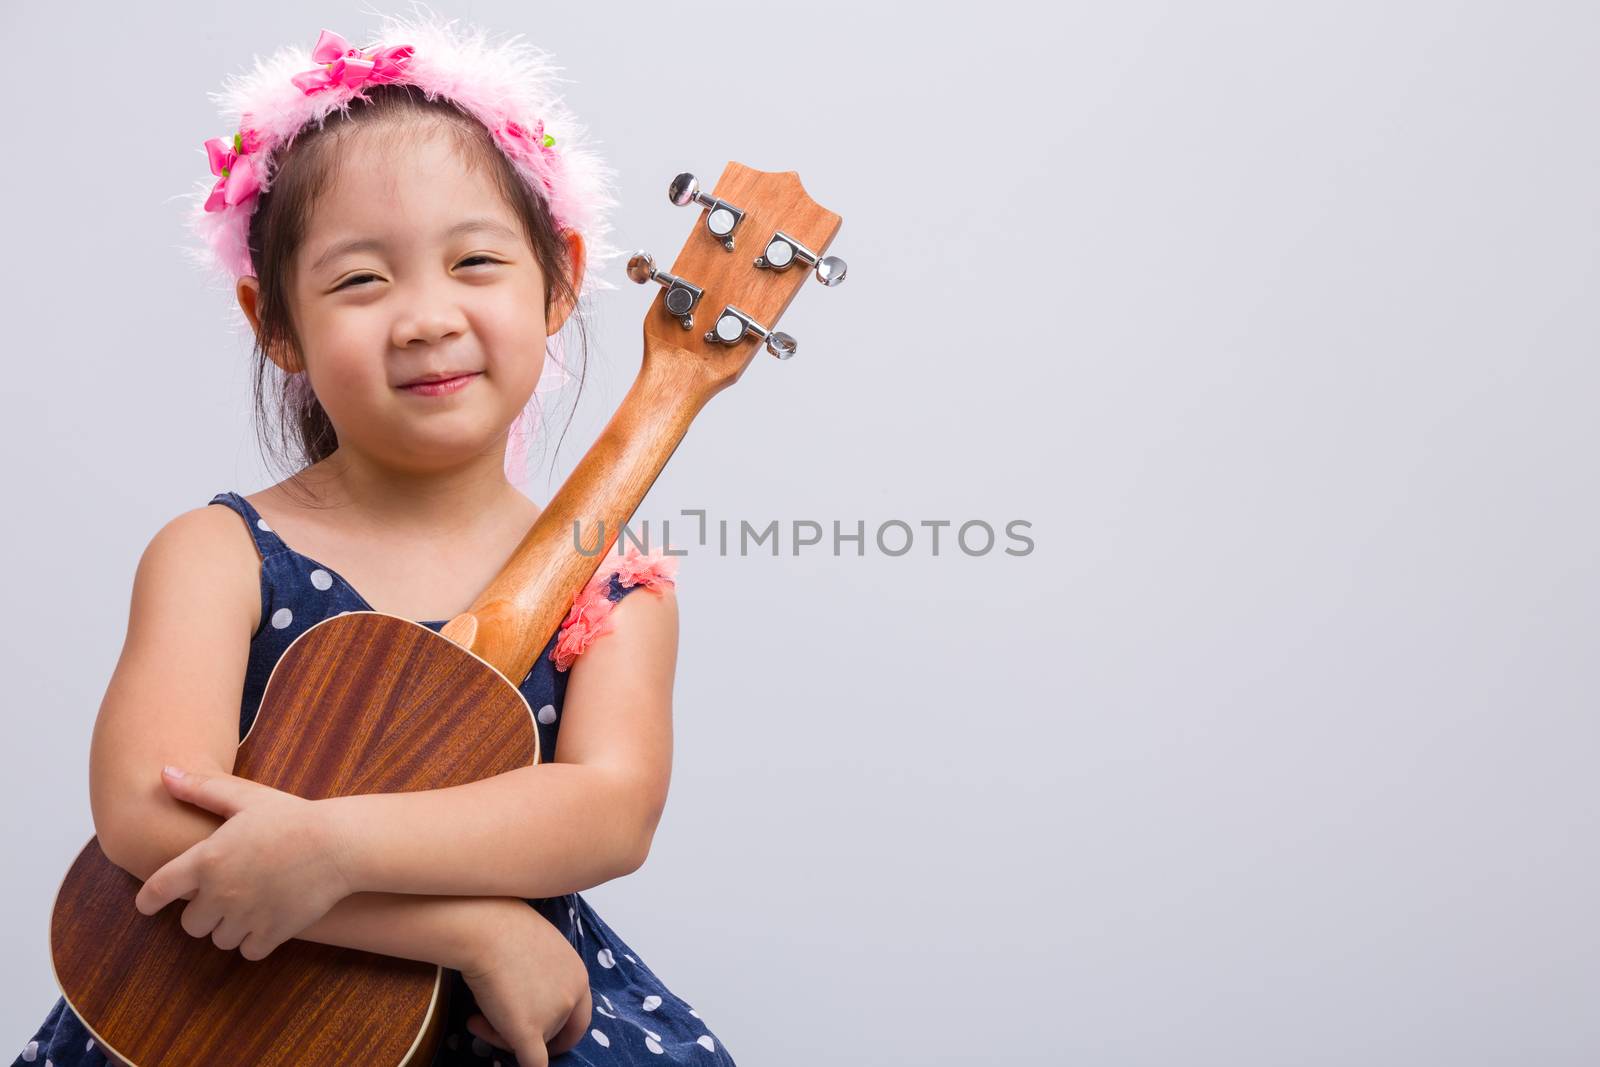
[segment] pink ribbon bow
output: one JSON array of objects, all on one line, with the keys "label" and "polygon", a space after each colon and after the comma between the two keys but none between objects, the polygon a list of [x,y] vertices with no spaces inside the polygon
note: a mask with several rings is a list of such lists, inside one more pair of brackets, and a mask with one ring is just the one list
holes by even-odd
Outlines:
[{"label": "pink ribbon bow", "polygon": [[307,95],[341,86],[355,88],[365,84],[380,84],[397,80],[405,71],[405,66],[415,49],[409,45],[395,45],[376,50],[370,55],[350,46],[342,36],[324,28],[312,52],[312,59],[324,66],[294,75],[290,80]]},{"label": "pink ribbon bow", "polygon": [[259,137],[255,131],[247,129],[236,133],[231,141],[216,137],[205,142],[211,172],[220,176],[204,206],[206,212],[215,212],[240,203],[255,195],[262,185],[252,154],[259,146]]}]

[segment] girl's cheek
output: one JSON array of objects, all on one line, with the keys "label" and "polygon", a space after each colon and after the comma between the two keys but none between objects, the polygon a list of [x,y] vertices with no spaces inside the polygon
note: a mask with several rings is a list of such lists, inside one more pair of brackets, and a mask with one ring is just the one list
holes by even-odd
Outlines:
[{"label": "girl's cheek", "polygon": [[386,368],[377,360],[364,360],[343,352],[329,351],[321,362],[320,373],[314,384],[333,397],[357,396],[375,392],[387,392]]}]

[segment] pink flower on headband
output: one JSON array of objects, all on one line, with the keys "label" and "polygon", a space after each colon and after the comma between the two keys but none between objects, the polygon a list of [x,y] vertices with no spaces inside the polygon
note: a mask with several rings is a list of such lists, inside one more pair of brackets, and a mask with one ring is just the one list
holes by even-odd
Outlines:
[{"label": "pink flower on headband", "polygon": [[398,80],[405,72],[406,65],[414,51],[411,45],[389,46],[378,50],[369,56],[359,49],[351,47],[343,37],[333,31],[322,29],[312,53],[313,60],[324,66],[294,75],[291,81],[307,95],[342,86],[356,88],[366,84],[375,85]]},{"label": "pink flower on headband", "polygon": [[258,192],[261,186],[260,176],[252,155],[260,146],[260,138],[256,131],[246,128],[236,133],[230,142],[218,137],[205,142],[210,168],[219,178],[204,206],[204,210],[210,212],[219,211],[247,200]]},{"label": "pink flower on headband", "polygon": [[545,158],[554,155],[549,150],[554,143],[554,138],[544,132],[544,120],[538,119],[532,132],[514,120],[508,120],[493,131],[497,142],[508,155],[532,167],[539,167]]}]

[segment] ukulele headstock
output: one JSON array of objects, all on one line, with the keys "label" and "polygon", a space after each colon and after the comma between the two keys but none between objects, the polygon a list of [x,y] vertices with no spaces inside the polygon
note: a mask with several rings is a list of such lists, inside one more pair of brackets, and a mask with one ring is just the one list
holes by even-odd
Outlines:
[{"label": "ukulele headstock", "polygon": [[789,359],[797,348],[794,338],[776,329],[779,320],[802,286],[812,278],[831,288],[845,279],[846,263],[826,253],[843,219],[822,207],[809,197],[795,172],[764,172],[730,161],[710,194],[703,191],[693,174],[681,174],[670,183],[669,200],[679,206],[699,206],[700,216],[669,271],[662,271],[648,252],[635,252],[628,262],[628,277],[641,284],[657,283],[661,288],[645,315],[646,360],[658,354],[688,358],[713,393],[737,380],[762,346],[778,359]]}]

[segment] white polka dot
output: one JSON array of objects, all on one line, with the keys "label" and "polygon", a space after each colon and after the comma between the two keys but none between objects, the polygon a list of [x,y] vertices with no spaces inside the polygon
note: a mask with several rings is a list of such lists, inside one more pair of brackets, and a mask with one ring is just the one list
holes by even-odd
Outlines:
[{"label": "white polka dot", "polygon": [[598,1004],[594,1004],[593,1009],[597,1012],[609,1018],[616,1018],[615,1014],[602,1005]]},{"label": "white polka dot", "polygon": [[552,704],[547,704],[537,710],[537,718],[539,722],[545,725],[549,725],[555,722],[557,716],[554,708]]},{"label": "white polka dot", "polygon": [[614,1009],[614,1005],[606,994],[602,993],[601,996],[605,1002],[608,1008]]},{"label": "white polka dot", "polygon": [[331,587],[332,583],[332,576],[325,570],[319,568],[311,571],[309,576],[311,583],[316,589],[325,591]]},{"label": "white polka dot", "polygon": [[707,1035],[702,1035],[697,1039],[697,1043],[709,1051],[715,1051],[715,1042],[708,1033]]},{"label": "white polka dot", "polygon": [[689,1009],[689,1014],[695,1018],[699,1018],[698,1014],[693,1008]]},{"label": "white polka dot", "polygon": [[91,1037],[87,1042],[85,1048],[86,1052],[92,1050],[94,1046],[94,1041]]},{"label": "white polka dot", "polygon": [[647,1029],[641,1028],[648,1038],[659,1042],[661,1039],[661,1035]]},{"label": "white polka dot", "polygon": [[653,1011],[661,1005],[663,999],[657,995],[650,995],[643,999],[642,1006],[643,1010],[649,1012]]},{"label": "white polka dot", "polygon": [[271,618],[271,622],[274,628],[281,629],[288,627],[291,623],[293,618],[292,611],[286,607],[276,610]]},{"label": "white polka dot", "polygon": [[258,528],[267,532],[272,532],[272,528],[263,517],[257,521]]},{"label": "white polka dot", "polygon": [[609,969],[615,966],[615,962],[613,955],[609,949],[603,948],[598,951],[596,958],[603,968]]},{"label": "white polka dot", "polygon": [[26,1062],[33,1062],[37,1059],[38,1046],[38,1041],[30,1041],[21,1054],[21,1058]]},{"label": "white polka dot", "polygon": [[606,1035],[597,1029],[592,1029],[591,1035],[597,1043],[604,1047],[609,1047],[610,1042]]},{"label": "white polka dot", "polygon": [[648,1050],[655,1054],[662,1054],[663,1050],[662,1046],[654,1038],[647,1038],[645,1043]]},{"label": "white polka dot", "polygon": [[623,956],[631,962],[636,963],[637,961],[630,954],[624,953]]}]

